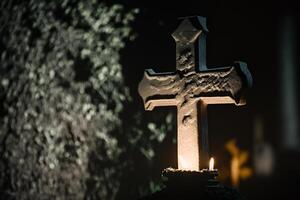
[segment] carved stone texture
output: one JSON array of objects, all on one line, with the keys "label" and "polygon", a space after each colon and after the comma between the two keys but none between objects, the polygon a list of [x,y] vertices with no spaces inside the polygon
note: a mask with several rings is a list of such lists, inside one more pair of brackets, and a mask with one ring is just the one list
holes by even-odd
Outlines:
[{"label": "carved stone texture", "polygon": [[177,116],[177,125],[178,133],[177,137],[178,147],[178,168],[185,170],[198,170],[202,167],[206,167],[208,163],[208,147],[207,124],[207,104],[228,104],[245,105],[244,95],[246,87],[250,87],[252,83],[251,75],[245,63],[241,62],[237,62],[232,66],[220,68],[207,69],[205,59],[205,43],[207,30],[205,17],[190,17],[184,19],[172,35],[176,42],[176,72],[170,73],[155,73],[152,69],[147,69],[142,80],[139,85],[139,93],[143,99],[146,110],[151,110],[156,107],[161,106],[176,106],[178,111]]}]

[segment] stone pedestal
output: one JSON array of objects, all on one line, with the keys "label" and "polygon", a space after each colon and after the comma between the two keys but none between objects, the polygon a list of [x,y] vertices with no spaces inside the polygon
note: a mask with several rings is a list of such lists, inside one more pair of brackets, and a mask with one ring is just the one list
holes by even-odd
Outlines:
[{"label": "stone pedestal", "polygon": [[160,191],[157,192],[149,196],[141,198],[140,200],[165,200],[172,199],[192,200],[196,199],[203,200],[238,200],[243,199],[241,195],[234,189],[225,187],[216,180],[218,173],[217,171],[210,171],[206,170],[198,171],[185,171],[174,169],[168,168],[163,171],[162,176],[164,183],[166,187]]}]

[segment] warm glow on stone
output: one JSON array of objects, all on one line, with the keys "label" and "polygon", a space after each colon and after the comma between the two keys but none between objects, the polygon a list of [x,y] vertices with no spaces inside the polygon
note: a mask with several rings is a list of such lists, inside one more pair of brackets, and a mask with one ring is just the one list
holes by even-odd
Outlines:
[{"label": "warm glow on stone", "polygon": [[189,156],[186,156],[178,155],[178,169],[181,170],[195,171],[199,171],[199,160],[194,158],[194,155],[192,151],[189,155],[188,153]]},{"label": "warm glow on stone", "polygon": [[214,157],[210,158],[209,165],[209,171],[213,171],[214,169],[214,158],[212,158]]}]

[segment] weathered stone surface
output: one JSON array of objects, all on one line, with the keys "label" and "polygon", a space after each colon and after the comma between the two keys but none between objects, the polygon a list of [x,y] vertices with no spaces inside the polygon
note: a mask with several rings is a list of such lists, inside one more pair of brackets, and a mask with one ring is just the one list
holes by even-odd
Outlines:
[{"label": "weathered stone surface", "polygon": [[146,110],[151,110],[159,106],[176,106],[178,112],[177,116],[178,132],[178,168],[189,170],[200,170],[199,161],[200,159],[203,168],[208,162],[208,152],[207,121],[206,110],[208,104],[228,104],[244,105],[245,103],[243,96],[245,88],[250,87],[252,83],[251,75],[246,64],[241,62],[229,67],[211,69],[207,69],[205,61],[205,42],[207,29],[205,18],[197,17],[193,17],[184,19],[172,35],[176,42],[176,72],[172,73],[156,73],[150,69],[146,70],[143,78],[139,85],[139,93],[143,99]]},{"label": "weathered stone surface", "polygon": [[240,100],[243,89],[242,77],[238,75],[240,70],[233,66],[221,69],[220,71],[207,71],[202,73],[198,73],[195,71],[187,76],[181,76],[181,74],[177,72],[172,74],[159,74],[150,69],[146,70],[143,78],[139,86],[139,92],[143,99],[146,110],[151,110],[157,106],[176,106],[180,108],[184,106],[194,99],[197,101],[204,99],[207,104],[228,103],[234,103],[237,105],[242,105],[246,102]]}]

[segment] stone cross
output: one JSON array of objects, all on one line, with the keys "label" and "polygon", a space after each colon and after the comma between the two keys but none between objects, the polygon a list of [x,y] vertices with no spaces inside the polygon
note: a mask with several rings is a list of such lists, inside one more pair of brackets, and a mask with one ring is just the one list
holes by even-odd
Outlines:
[{"label": "stone cross", "polygon": [[139,85],[139,93],[143,99],[146,110],[151,110],[156,107],[161,106],[177,106],[177,142],[178,168],[182,170],[195,170],[197,171],[201,168],[206,168],[208,164],[208,143],[207,104],[228,104],[245,105],[244,97],[246,87],[250,87],[252,83],[251,75],[245,63],[237,62],[233,66],[208,69],[206,65],[206,35],[208,31],[206,25],[206,19],[202,17],[197,16],[193,17],[182,18],[182,22],[172,35],[176,43],[176,71],[168,73],[156,73],[151,69],[147,69],[142,80]]}]

